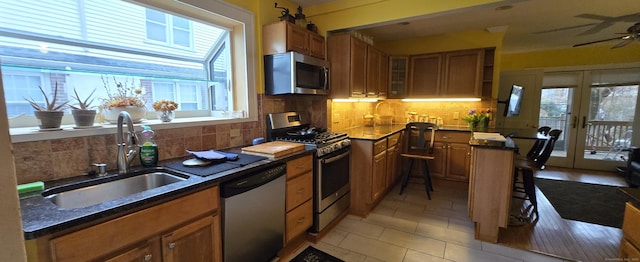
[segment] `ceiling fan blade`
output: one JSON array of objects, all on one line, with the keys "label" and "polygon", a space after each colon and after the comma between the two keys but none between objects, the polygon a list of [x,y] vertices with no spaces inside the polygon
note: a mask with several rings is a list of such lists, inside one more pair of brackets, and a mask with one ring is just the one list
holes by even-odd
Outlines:
[{"label": "ceiling fan blade", "polygon": [[588,23],[590,24],[586,24],[573,26],[558,28],[549,30],[534,32],[534,34],[541,34],[555,32],[560,31],[574,29],[589,26],[595,25],[598,23]]},{"label": "ceiling fan blade", "polygon": [[592,34],[597,33],[613,25],[614,23],[612,22],[604,21],[589,29],[577,35],[580,36],[588,35]]},{"label": "ceiling fan blade", "polygon": [[619,48],[627,45],[631,43],[636,39],[633,38],[627,38],[629,39],[625,39],[612,47],[610,48],[612,49]]},{"label": "ceiling fan blade", "polygon": [[583,43],[573,45],[573,47],[577,47],[591,44],[603,42],[614,40],[617,40],[624,39],[624,37],[617,37],[613,38],[606,39],[595,41]]}]

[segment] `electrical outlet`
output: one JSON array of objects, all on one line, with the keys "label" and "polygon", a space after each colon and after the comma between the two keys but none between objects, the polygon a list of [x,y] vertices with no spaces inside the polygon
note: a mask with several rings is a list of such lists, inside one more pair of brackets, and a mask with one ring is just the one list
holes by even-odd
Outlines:
[{"label": "electrical outlet", "polygon": [[459,112],[454,112],[453,115],[453,120],[458,120],[459,118]]}]

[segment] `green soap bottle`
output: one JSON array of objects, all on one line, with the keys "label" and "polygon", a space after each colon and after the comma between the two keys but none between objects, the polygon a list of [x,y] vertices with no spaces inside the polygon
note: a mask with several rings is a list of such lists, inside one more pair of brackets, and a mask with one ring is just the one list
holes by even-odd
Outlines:
[{"label": "green soap bottle", "polygon": [[141,164],[144,167],[153,167],[157,166],[158,158],[158,152],[157,145],[153,139],[155,133],[150,127],[145,125],[141,134],[141,143],[139,155]]}]

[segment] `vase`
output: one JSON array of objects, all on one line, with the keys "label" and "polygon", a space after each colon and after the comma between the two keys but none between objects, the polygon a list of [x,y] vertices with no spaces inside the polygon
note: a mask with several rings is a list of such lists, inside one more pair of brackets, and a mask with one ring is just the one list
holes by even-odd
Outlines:
[{"label": "vase", "polygon": [[174,118],[175,116],[174,111],[157,111],[158,119],[162,122],[171,122]]},{"label": "vase", "polygon": [[134,123],[140,123],[145,116],[147,111],[145,107],[129,106],[123,107],[113,107],[108,109],[106,108],[102,110],[102,114],[107,121],[112,124],[117,124],[117,119],[120,112],[124,111],[128,112],[131,118]]},{"label": "vase", "polygon": [[477,127],[478,131],[483,132],[487,132],[488,130],[489,123],[489,119],[487,118],[488,119],[483,119],[478,122],[478,126]]},{"label": "vase", "polygon": [[90,127],[94,125],[94,120],[96,115],[96,111],[94,110],[73,109],[75,110],[72,110],[72,115],[74,119],[77,128],[78,127]]},{"label": "vase", "polygon": [[61,125],[62,118],[65,112],[61,111],[35,111],[34,113],[39,123],[39,128],[42,130],[48,130],[59,129]]},{"label": "vase", "polygon": [[468,124],[469,130],[474,131],[478,131],[478,122],[469,122]]}]

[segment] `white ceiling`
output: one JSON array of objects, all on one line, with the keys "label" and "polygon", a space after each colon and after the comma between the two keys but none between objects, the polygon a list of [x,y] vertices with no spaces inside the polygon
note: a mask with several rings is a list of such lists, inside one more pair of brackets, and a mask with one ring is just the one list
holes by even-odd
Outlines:
[{"label": "white ceiling", "polygon": [[[418,37],[471,30],[485,30],[489,28],[502,29],[507,28],[503,41],[503,51],[508,53],[538,50],[569,48],[575,44],[621,37],[621,33],[626,33],[628,28],[636,23],[640,23],[640,3],[636,0],[526,0],[507,0],[496,4],[486,5],[460,10],[409,18],[356,28],[346,28],[346,30],[357,30],[364,34],[372,37],[374,42]],[[290,0],[303,8],[328,2],[350,0]],[[619,40],[612,40],[598,44],[609,46],[614,46]],[[496,8],[510,4],[511,9],[499,11]],[[629,45],[640,45],[640,40]]]}]

